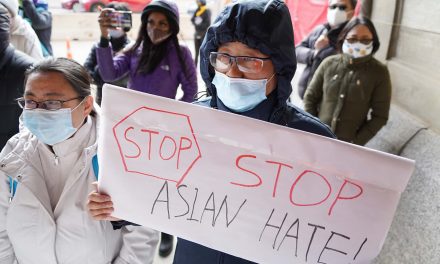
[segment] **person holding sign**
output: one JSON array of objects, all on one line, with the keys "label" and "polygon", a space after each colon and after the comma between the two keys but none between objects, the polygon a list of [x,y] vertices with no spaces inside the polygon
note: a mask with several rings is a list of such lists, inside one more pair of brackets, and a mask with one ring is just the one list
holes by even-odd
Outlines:
[{"label": "person holding sign", "polygon": [[115,264],[152,263],[159,233],[148,228],[137,226],[127,226],[115,231],[109,222],[96,222],[88,214],[86,208],[87,195],[92,189],[92,182],[96,181],[98,167],[96,159],[99,106],[94,107],[90,86],[90,78],[85,68],[73,61],[63,58],[49,58],[38,63],[26,73],[24,97],[17,99],[18,104],[23,108],[22,123],[19,133],[9,140],[0,155],[0,262],[6,264],[19,263],[34,264],[49,263],[111,263]]},{"label": "person holding sign", "polygon": [[[208,30],[204,42],[201,47],[200,58],[201,74],[212,97],[202,101],[197,102],[197,104],[240,115],[329,137],[334,137],[330,129],[317,119],[287,102],[292,90],[291,82],[296,69],[296,61],[293,30],[288,9],[282,0],[258,0],[256,1],[238,1],[226,7]],[[179,238],[174,259],[174,264],[215,263],[250,263],[249,261]],[[106,195],[95,192],[89,195],[89,211],[96,220],[115,220],[111,215],[113,208],[110,197]]]},{"label": "person holding sign", "polygon": [[99,69],[103,81],[110,82],[120,78],[128,73],[128,88],[138,91],[174,99],[180,84],[184,94],[180,101],[192,102],[197,91],[197,80],[194,60],[188,48],[180,45],[177,36],[179,29],[179,12],[176,4],[167,0],[155,0],[145,7],[141,16],[141,24],[138,36],[135,43],[122,54],[115,57],[112,54],[112,49],[109,45],[109,33],[115,26],[112,22],[114,9],[103,9],[99,17],[99,23],[101,31],[101,38],[99,46],[96,52]]},{"label": "person holding sign", "polygon": [[372,56],[379,49],[380,43],[374,25],[368,18],[356,17],[347,24],[341,33],[338,49],[343,53],[327,58],[319,67],[307,89],[304,100],[304,110],[318,117],[325,123],[330,126],[332,130],[340,140],[360,145],[364,145],[387,123],[391,100],[391,80],[387,67]]}]

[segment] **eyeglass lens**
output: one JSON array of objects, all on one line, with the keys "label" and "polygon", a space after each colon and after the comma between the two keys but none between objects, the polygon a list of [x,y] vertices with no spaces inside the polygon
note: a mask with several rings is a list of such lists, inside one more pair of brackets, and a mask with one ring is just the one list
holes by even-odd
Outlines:
[{"label": "eyeglass lens", "polygon": [[263,64],[263,60],[258,58],[244,57],[237,56],[239,57],[230,56],[226,54],[216,53],[211,53],[210,58],[210,63],[216,70],[221,71],[225,71],[229,70],[232,65],[233,61],[235,60],[239,70],[243,72],[250,73],[256,73],[262,70]]},{"label": "eyeglass lens", "polygon": [[50,100],[41,102],[37,102],[33,100],[19,99],[18,102],[20,106],[21,107],[25,109],[31,110],[34,109],[39,108],[47,110],[59,110],[62,106],[62,101],[54,100]]},{"label": "eyeglass lens", "polygon": [[373,40],[371,39],[359,39],[361,40],[354,38],[348,38],[347,41],[348,43],[352,44],[360,42],[361,43],[367,45],[371,44]]}]

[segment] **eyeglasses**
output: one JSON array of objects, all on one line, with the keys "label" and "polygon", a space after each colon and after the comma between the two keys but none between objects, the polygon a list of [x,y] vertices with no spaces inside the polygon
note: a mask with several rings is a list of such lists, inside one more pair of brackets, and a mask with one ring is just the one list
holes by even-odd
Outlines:
[{"label": "eyeglasses", "polygon": [[359,42],[363,44],[368,45],[372,43],[373,39],[362,39],[352,38],[348,38],[346,39],[348,43],[352,44],[356,43],[360,43]]},{"label": "eyeglasses", "polygon": [[67,100],[48,100],[40,102],[37,102],[33,100],[26,99],[22,97],[17,99],[16,100],[19,106],[24,109],[28,110],[32,110],[37,108],[54,111],[57,110],[61,109],[63,104],[66,102],[74,100],[84,98],[82,97],[78,97]]},{"label": "eyeglasses", "polygon": [[337,8],[341,11],[345,11],[347,9],[347,5],[342,4],[338,5],[339,4],[332,4],[334,5],[331,5],[330,4],[329,9],[333,10]]},{"label": "eyeglasses", "polygon": [[210,64],[218,71],[223,73],[228,71],[231,67],[234,60],[238,68],[241,72],[248,73],[257,73],[262,70],[264,65],[264,61],[270,60],[270,58],[264,58],[245,56],[232,56],[226,53],[210,52]]}]

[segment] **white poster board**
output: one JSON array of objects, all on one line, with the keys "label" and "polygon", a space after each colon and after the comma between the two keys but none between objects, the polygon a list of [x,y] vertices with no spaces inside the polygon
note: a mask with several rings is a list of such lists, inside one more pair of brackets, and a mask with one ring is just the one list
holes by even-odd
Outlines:
[{"label": "white poster board", "polygon": [[405,188],[414,168],[414,162],[403,158],[300,131],[225,112],[106,85],[103,89],[103,105],[100,125],[98,158],[100,166],[99,189],[111,195],[115,206],[114,216],[162,231],[230,254],[261,263],[368,263],[379,254],[390,226],[401,194]]}]

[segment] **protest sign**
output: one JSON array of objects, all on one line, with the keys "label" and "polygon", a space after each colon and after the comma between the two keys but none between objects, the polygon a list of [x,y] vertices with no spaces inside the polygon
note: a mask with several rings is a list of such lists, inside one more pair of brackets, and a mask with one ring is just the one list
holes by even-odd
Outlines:
[{"label": "protest sign", "polygon": [[261,263],[367,263],[378,255],[390,226],[400,197],[414,168],[414,162],[410,160],[301,131],[212,109],[106,85],[103,89],[103,105],[100,126],[98,155],[100,166],[99,189],[111,195],[115,206],[114,216],[178,236],[230,254]]}]

